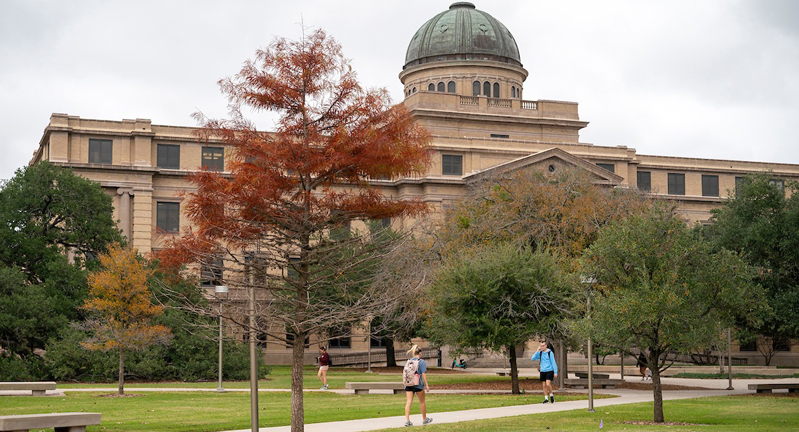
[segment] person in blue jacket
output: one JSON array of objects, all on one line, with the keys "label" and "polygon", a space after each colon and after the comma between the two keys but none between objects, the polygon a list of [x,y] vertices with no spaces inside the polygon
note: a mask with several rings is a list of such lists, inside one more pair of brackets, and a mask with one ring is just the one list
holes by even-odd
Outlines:
[{"label": "person in blue jacket", "polygon": [[540,360],[539,371],[540,369],[540,380],[542,384],[542,388],[544,393],[544,403],[554,403],[554,396],[552,388],[552,381],[557,377],[558,371],[557,365],[551,347],[544,340],[540,345],[536,353],[532,356],[531,361]]}]

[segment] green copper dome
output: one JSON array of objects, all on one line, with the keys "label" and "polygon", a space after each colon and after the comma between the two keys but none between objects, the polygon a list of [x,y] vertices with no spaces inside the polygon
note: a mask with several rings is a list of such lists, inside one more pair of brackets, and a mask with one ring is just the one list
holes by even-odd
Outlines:
[{"label": "green copper dome", "polygon": [[407,49],[405,65],[403,69],[420,64],[440,61],[457,60],[490,60],[522,66],[516,41],[504,25],[487,13],[476,9],[472,3],[464,2],[452,3],[448,10],[438,14],[420,27],[413,37]]}]

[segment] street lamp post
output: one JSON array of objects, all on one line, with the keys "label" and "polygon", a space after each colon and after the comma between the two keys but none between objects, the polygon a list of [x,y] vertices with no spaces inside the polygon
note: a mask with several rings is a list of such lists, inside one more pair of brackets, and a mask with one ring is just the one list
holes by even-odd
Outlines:
[{"label": "street lamp post", "polygon": [[728,371],[728,386],[727,390],[733,390],[734,388],[732,382],[732,371],[731,348],[731,330],[728,326],[727,333],[727,345],[728,345],[727,349]]},{"label": "street lamp post", "polygon": [[368,367],[367,368],[366,373],[372,373],[371,366],[371,349],[372,329],[371,325],[372,325],[373,316],[369,315],[367,318],[368,320],[368,324],[367,347],[368,351],[367,358],[367,363]]},{"label": "street lamp post", "polygon": [[222,305],[222,296],[223,294],[226,298],[228,294],[228,286],[220,285],[215,287],[215,294],[219,300],[219,320],[218,365],[218,387],[215,392],[222,393],[227,392],[223,387],[223,328]]},{"label": "street lamp post", "polygon": [[[595,412],[593,397],[593,384],[592,345],[592,341],[589,335],[587,343],[588,365],[588,384],[589,396],[588,400],[589,404],[588,408],[588,412]],[[593,276],[581,276],[581,283],[588,285],[587,306],[587,317],[590,322],[591,317],[590,313],[591,313],[590,305],[592,285],[597,281]]]}]

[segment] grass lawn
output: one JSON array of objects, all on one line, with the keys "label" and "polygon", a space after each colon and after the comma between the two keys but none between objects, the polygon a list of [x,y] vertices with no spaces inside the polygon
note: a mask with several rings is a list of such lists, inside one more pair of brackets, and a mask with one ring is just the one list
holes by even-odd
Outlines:
[{"label": "grass lawn", "polygon": [[[689,423],[693,424],[688,426],[668,425],[638,425],[621,423],[629,421],[651,421],[653,414],[652,403],[641,403],[598,408],[596,414],[581,410],[457,423],[425,426],[425,432],[448,431],[472,432],[559,431],[578,431],[599,430],[600,420],[604,423],[602,431],[733,431],[749,432],[754,431],[799,431],[799,398],[794,397],[754,396],[736,396],[734,397],[714,397],[664,402],[664,412],[667,421]],[[383,431],[405,430],[403,428],[394,428]]]},{"label": "grass lawn", "polygon": [[[333,368],[328,374],[328,383],[330,389],[343,389],[345,382],[354,381],[401,381],[401,373],[389,374],[365,373],[346,368]],[[510,377],[501,377],[463,373],[436,374],[434,369],[429,369],[428,380],[433,389],[437,385],[453,383],[497,381],[507,381],[510,390]],[[271,366],[271,372],[266,378],[259,381],[259,388],[272,389],[291,389],[291,366]],[[210,382],[184,382],[126,383],[124,388],[149,387],[204,388],[217,388],[217,381]],[[81,388],[94,388],[98,387],[117,388],[117,383],[82,383],[76,384],[58,382],[58,389]],[[317,369],[307,366],[304,373],[305,388],[321,388],[321,381],[316,377]],[[224,382],[223,387],[228,388],[249,388],[249,382],[244,381]]]},{"label": "grass lawn", "polygon": [[[0,415],[25,414],[57,412],[100,412],[102,416],[102,425],[88,427],[88,431],[214,431],[249,428],[249,394],[240,392],[220,394],[208,392],[169,393],[153,392],[141,392],[140,396],[120,398],[112,397],[100,397],[100,393],[69,392],[63,397],[0,396]],[[314,392],[305,394],[305,418],[308,423],[404,415],[405,395],[340,395],[333,393]],[[427,397],[429,413],[470,409],[540,403],[540,395],[446,395],[432,394]],[[260,427],[290,425],[290,394],[285,392],[259,394]],[[586,396],[560,396],[561,401],[582,399]],[[419,414],[418,403],[411,412]]]}]

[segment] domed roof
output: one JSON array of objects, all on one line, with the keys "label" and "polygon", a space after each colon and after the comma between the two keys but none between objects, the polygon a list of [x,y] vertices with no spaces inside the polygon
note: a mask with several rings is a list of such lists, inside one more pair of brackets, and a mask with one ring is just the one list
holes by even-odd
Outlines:
[{"label": "domed roof", "polygon": [[464,2],[455,2],[447,10],[438,14],[421,26],[412,39],[407,50],[405,68],[419,64],[439,61],[456,60],[492,60],[522,66],[516,41],[504,25],[487,13],[476,9],[472,3]]}]

